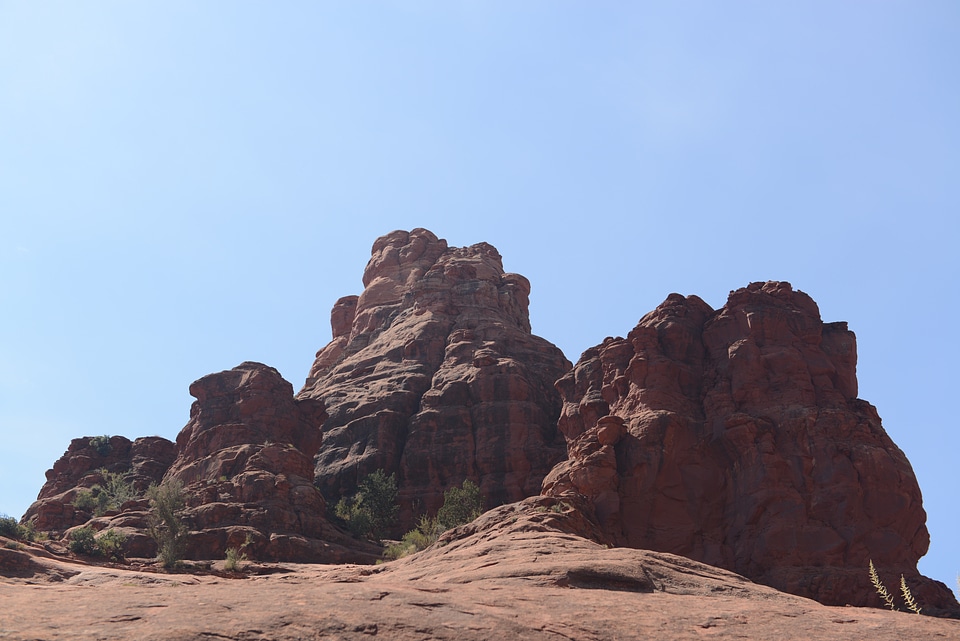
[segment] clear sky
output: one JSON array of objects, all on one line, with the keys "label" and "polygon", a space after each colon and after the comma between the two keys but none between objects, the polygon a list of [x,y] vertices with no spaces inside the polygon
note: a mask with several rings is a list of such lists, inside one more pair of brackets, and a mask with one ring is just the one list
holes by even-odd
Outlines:
[{"label": "clear sky", "polygon": [[21,516],[72,437],[106,434],[175,436],[188,419],[190,381],[250,359],[273,365],[299,390],[316,351],[330,340],[329,311],[337,297],[362,291],[360,277],[375,237],[395,229],[427,228],[457,246],[487,241],[499,248],[506,268],[530,278],[533,331],[560,346],[571,361],[609,335],[623,335],[670,293],[696,294],[718,308],[731,290],[757,280],[786,280],[818,301],[825,321],[847,320],[858,336],[860,395],[877,406],[887,431],[910,458],[923,490],[933,544],[920,570],[955,588],[960,561],[957,473],[960,433],[956,424],[960,184],[960,3],[917,0],[770,2],[385,1],[381,2],[0,1],[0,512]]}]

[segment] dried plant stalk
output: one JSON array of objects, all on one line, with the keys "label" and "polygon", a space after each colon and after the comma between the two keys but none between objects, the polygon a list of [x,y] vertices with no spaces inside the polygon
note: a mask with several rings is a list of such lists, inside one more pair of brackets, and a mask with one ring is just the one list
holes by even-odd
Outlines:
[{"label": "dried plant stalk", "polygon": [[897,610],[892,596],[887,590],[881,581],[871,559],[869,562],[869,573],[870,579],[876,591],[884,601],[887,606],[893,611]]},{"label": "dried plant stalk", "polygon": [[903,575],[901,575],[900,583],[900,587],[906,606],[912,611],[919,615],[922,608],[919,607],[913,597],[906,583]]}]

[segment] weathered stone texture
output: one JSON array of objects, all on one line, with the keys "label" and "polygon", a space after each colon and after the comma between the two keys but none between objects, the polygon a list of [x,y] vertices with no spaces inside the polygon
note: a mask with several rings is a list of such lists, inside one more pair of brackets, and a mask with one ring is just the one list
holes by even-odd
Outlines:
[{"label": "weathered stone texture", "polygon": [[333,341],[319,352],[299,399],[323,399],[329,413],[316,466],[318,485],[331,499],[351,493],[360,478],[380,468],[397,475],[402,506],[401,530],[412,526],[417,514],[439,508],[444,490],[468,478],[478,483],[490,506],[537,494],[545,473],[566,454],[563,440],[555,428],[561,401],[552,383],[571,366],[557,347],[531,333],[528,312],[530,284],[523,276],[504,272],[498,251],[487,243],[454,249],[425,229],[397,231],[377,239],[363,276],[364,290],[360,296],[340,299],[332,310]]},{"label": "weathered stone texture", "polygon": [[930,607],[955,607],[952,595],[942,584],[920,577],[916,565],[929,543],[920,491],[909,462],[883,429],[875,408],[857,397],[855,336],[844,323],[822,323],[814,300],[785,283],[767,281],[731,292],[725,307],[715,311],[697,297],[672,294],[623,338],[610,338],[585,353],[575,367],[557,383],[565,403],[559,426],[567,439],[571,458],[555,468],[544,482],[544,494],[581,493],[591,498],[606,534],[618,544],[679,554],[739,573],[776,588],[832,604],[877,604],[865,570],[870,559],[888,574],[903,574]]}]

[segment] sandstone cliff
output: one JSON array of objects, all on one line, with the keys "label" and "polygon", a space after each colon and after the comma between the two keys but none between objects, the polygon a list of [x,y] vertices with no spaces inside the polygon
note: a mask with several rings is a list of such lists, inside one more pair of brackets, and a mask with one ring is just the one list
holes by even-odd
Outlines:
[{"label": "sandstone cliff", "polygon": [[875,408],[857,397],[856,338],[844,323],[823,323],[814,300],[783,282],[755,283],[730,293],[726,305],[716,311],[697,297],[672,294],[623,338],[609,338],[585,352],[574,368],[551,343],[532,334],[528,317],[529,283],[521,276],[504,272],[498,251],[486,243],[453,249],[429,231],[418,229],[379,237],[363,276],[364,293],[339,299],[332,311],[333,341],[320,351],[299,394],[272,367],[252,362],[198,380],[189,388],[196,401],[175,445],[165,439],[113,437],[96,447],[90,438],[76,439],[47,474],[47,482],[25,516],[37,529],[61,535],[82,524],[125,532],[128,556],[152,556],[156,547],[146,533],[149,505],[141,496],[97,515],[74,506],[79,493],[122,473],[140,494],[152,483],[175,479],[185,484],[190,558],[219,560],[227,547],[239,547],[262,561],[373,562],[380,548],[350,537],[326,519],[327,501],[350,493],[362,476],[379,469],[397,474],[402,505],[400,531],[411,528],[419,513],[436,511],[446,489],[469,478],[479,484],[490,508],[543,494],[497,512],[504,519],[563,512],[563,531],[603,544],[677,554],[732,571],[769,586],[829,604],[881,605],[865,573],[871,559],[889,586],[903,574],[925,613],[960,616],[960,608],[947,587],[918,574],[917,563],[929,544],[919,486],[907,459],[885,432]]},{"label": "sandstone cliff", "polygon": [[313,483],[313,458],[322,443],[319,427],[327,416],[320,401],[294,399],[292,386],[274,369],[258,363],[246,362],[233,369],[204,377],[190,385],[190,393],[195,397],[190,420],[177,437],[176,458],[164,478],[182,481],[188,496],[186,517],[195,531],[191,536],[189,554],[195,558],[221,558],[227,547],[240,547],[257,558],[309,562],[373,562],[380,550],[353,539],[326,521],[324,499]]},{"label": "sandstone cliff", "polygon": [[99,450],[91,444],[92,437],[77,438],[72,440],[66,452],[46,473],[47,480],[41,489],[37,499],[28,509],[23,518],[24,522],[30,520],[38,531],[62,531],[85,523],[92,517],[89,512],[78,509],[73,505],[79,491],[104,483],[102,471],[124,474],[140,495],[153,483],[159,483],[174,459],[174,444],[168,440],[158,437],[139,438],[132,442],[123,436],[112,436]]},{"label": "sandstone cliff", "polygon": [[426,229],[393,232],[376,240],[363,277],[364,293],[339,300],[332,311],[333,341],[319,352],[298,399],[322,399],[330,416],[325,423],[316,471],[319,487],[331,499],[353,492],[359,478],[380,468],[397,475],[401,501],[401,527],[408,530],[419,513],[438,509],[444,490],[468,478],[478,483],[490,507],[537,494],[544,475],[565,456],[565,443],[555,428],[561,402],[553,383],[571,367],[558,348],[531,333],[528,312],[529,282],[521,276],[504,272],[500,254],[488,243],[453,249]]},{"label": "sandstone cliff", "polygon": [[855,336],[844,323],[823,323],[813,299],[784,282],[766,282],[735,290],[721,310],[713,310],[698,297],[672,294],[623,338],[611,338],[585,352],[575,368],[556,383],[565,403],[559,426],[567,440],[571,458],[556,467],[544,481],[544,495],[561,496],[571,493],[589,496],[605,535],[620,545],[675,553],[734,571],[769,586],[831,604],[879,605],[864,571],[871,558],[886,578],[905,575],[915,595],[932,609],[957,607],[947,587],[920,576],[915,565],[930,543],[918,484],[907,459],[883,429],[875,407],[857,397]]},{"label": "sandstone cliff", "polygon": [[[186,508],[182,515],[190,530],[185,555],[193,559],[221,559],[228,547],[240,548],[254,559],[311,562],[372,562],[381,554],[378,546],[354,539],[327,521],[324,499],[313,483],[315,457],[321,441],[320,425],[326,417],[322,403],[309,399],[295,400],[292,386],[273,368],[248,361],[230,370],[205,376],[189,386],[195,399],[188,424],[179,433],[176,444],[158,437],[140,438],[133,442],[116,435],[99,452],[88,438],[77,439],[47,473],[47,482],[23,519],[39,530],[67,536],[74,527],[87,525],[98,531],[115,529],[127,537],[123,548],[128,556],[149,557],[156,554],[156,543],[147,535],[150,505],[143,492],[152,484],[176,480],[183,484]],[[99,514],[75,507],[78,492],[104,483],[105,473],[122,474],[139,497]]]}]

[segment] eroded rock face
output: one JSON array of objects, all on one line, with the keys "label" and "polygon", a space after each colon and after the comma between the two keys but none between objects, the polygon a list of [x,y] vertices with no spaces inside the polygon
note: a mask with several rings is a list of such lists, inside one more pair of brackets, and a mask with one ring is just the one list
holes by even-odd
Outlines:
[{"label": "eroded rock face", "polygon": [[24,514],[23,521],[32,521],[35,528],[41,531],[63,532],[72,527],[86,523],[92,516],[90,512],[78,509],[73,505],[79,491],[104,483],[103,470],[112,473],[122,473],[141,495],[151,484],[160,482],[174,458],[174,444],[168,440],[160,437],[143,437],[133,441],[121,436],[113,436],[98,449],[90,444],[94,437],[85,437],[72,440],[68,449],[46,474],[47,481],[41,489],[37,499]]},{"label": "eroded rock face", "polygon": [[905,575],[915,595],[930,607],[956,608],[952,593],[942,584],[919,576],[916,565],[929,543],[920,491],[909,462],[883,429],[875,407],[857,397],[855,336],[844,323],[822,323],[814,300],[785,283],[768,281],[731,292],[725,307],[715,311],[697,297],[672,294],[623,338],[610,338],[585,353],[574,369],[556,383],[565,401],[559,425],[568,442],[570,458],[556,467],[544,481],[544,495],[583,494],[590,498],[606,535],[621,545],[675,553],[734,571],[762,583],[829,604],[879,605],[865,572],[871,558],[885,576]]},{"label": "eroded rock face", "polygon": [[371,561],[376,554],[325,521],[325,502],[313,483],[313,458],[322,443],[319,427],[327,417],[322,402],[310,399],[295,400],[292,387],[275,369],[258,363],[246,362],[233,369],[203,377],[191,385],[190,392],[197,400],[191,408],[191,419],[177,437],[176,458],[164,478],[183,482],[188,506],[186,517],[193,530],[187,552],[194,558],[221,558],[228,547],[240,547],[262,559],[314,562]]},{"label": "eroded rock face", "polygon": [[332,311],[333,341],[319,352],[299,399],[322,399],[329,413],[316,466],[318,485],[331,499],[351,493],[360,478],[380,468],[397,475],[401,501],[401,531],[412,526],[417,514],[438,509],[444,490],[469,478],[479,484],[489,506],[537,495],[543,475],[565,455],[565,443],[555,428],[561,401],[552,383],[571,367],[558,348],[531,333],[528,314],[529,282],[521,276],[504,272],[498,250],[486,243],[455,249],[425,229],[397,231],[377,239],[363,277],[364,293],[339,300]]},{"label": "eroded rock face", "polygon": [[[89,438],[75,439],[66,453],[47,473],[47,480],[37,500],[23,517],[39,529],[68,537],[73,528],[86,525],[101,533],[114,528],[125,536],[124,553],[132,557],[153,557],[158,549],[148,533],[151,502],[144,496],[149,486],[175,480],[183,484],[186,506],[182,516],[190,531],[185,555],[194,559],[222,559],[228,547],[240,548],[253,559],[310,562],[374,562],[380,550],[371,544],[354,539],[325,520],[325,500],[313,484],[315,456],[321,444],[320,426],[327,416],[321,401],[294,398],[292,386],[273,368],[248,361],[231,370],[205,376],[189,386],[195,400],[189,421],[178,436],[176,444],[156,436],[132,441],[116,435],[98,450]],[[73,506],[80,490],[105,484],[103,471],[123,474],[139,496],[99,514]]]}]

